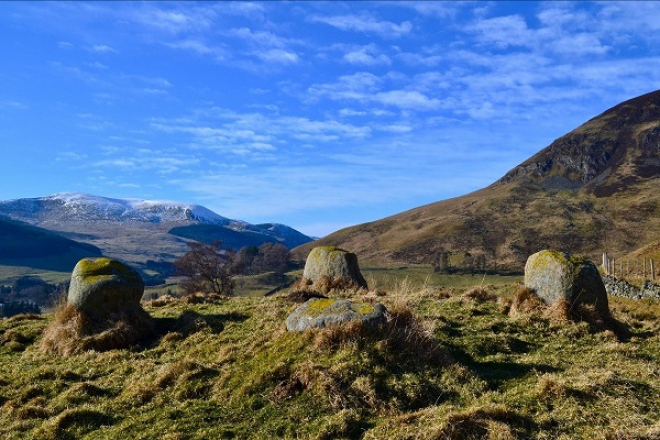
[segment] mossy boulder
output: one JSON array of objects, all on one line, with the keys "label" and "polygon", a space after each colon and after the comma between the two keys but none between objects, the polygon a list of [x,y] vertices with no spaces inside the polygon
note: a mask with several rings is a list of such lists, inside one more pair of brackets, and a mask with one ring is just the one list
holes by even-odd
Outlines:
[{"label": "mossy boulder", "polygon": [[44,332],[40,345],[43,351],[67,356],[91,350],[100,351],[127,348],[151,339],[156,335],[154,321],[150,315],[141,307],[140,301],[144,291],[144,282],[138,273],[121,262],[107,258],[86,258],[79,261],[73,270],[66,304],[56,310],[54,318]]},{"label": "mossy boulder", "polygon": [[86,258],[79,261],[73,270],[67,300],[67,304],[86,313],[90,318],[105,319],[114,314],[122,313],[128,310],[141,309],[140,303],[144,290],[144,282],[139,274],[135,270],[120,262],[109,258]]},{"label": "mossy boulder", "polygon": [[533,290],[546,305],[552,305],[563,299],[572,307],[581,304],[594,306],[596,311],[606,317],[609,313],[607,293],[601,276],[595,264],[583,258],[577,257],[570,254],[551,250],[544,250],[530,256],[526,262],[524,281],[526,286]]},{"label": "mossy boulder", "polygon": [[353,253],[331,246],[322,246],[312,249],[307,258],[304,270],[303,277],[309,284],[316,285],[326,283],[332,288],[367,288],[367,283],[360,271],[357,256]]},{"label": "mossy boulder", "polygon": [[324,328],[331,325],[335,325],[353,321],[357,321],[374,327],[384,322],[386,318],[386,309],[382,304],[376,303],[357,303],[343,299],[327,299],[313,298],[298,307],[286,320],[287,331],[303,331],[309,328]]}]

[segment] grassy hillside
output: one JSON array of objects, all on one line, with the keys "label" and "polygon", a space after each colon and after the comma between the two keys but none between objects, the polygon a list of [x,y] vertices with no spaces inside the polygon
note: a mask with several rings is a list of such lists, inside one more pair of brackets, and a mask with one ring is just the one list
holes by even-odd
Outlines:
[{"label": "grassy hillside", "polygon": [[101,251],[95,246],[68,239],[50,231],[7,219],[0,219],[0,265],[5,266],[27,267],[44,271],[69,272],[81,258],[101,255]]},{"label": "grassy hillside", "polygon": [[301,333],[287,333],[283,320],[297,306],[284,298],[285,292],[271,297],[238,297],[194,305],[182,300],[167,303],[157,302],[145,308],[156,320],[160,335],[144,347],[59,357],[39,352],[39,340],[51,317],[22,316],[0,321],[0,437],[8,439],[213,439],[217,438],[416,439],[641,439],[656,438],[660,431],[660,304],[611,298],[614,316],[630,327],[633,337],[622,342],[611,331],[593,331],[588,324],[557,321],[534,314],[512,317],[507,314],[517,284],[486,285],[485,290],[438,286],[424,287],[401,281],[375,298],[386,304],[394,317],[378,334],[355,325]]}]

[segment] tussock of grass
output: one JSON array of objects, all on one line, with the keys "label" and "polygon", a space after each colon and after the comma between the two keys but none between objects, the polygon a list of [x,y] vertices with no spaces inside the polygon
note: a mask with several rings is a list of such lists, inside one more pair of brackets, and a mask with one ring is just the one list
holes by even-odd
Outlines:
[{"label": "tussock of grass", "polygon": [[154,336],[154,329],[151,317],[141,309],[129,310],[110,320],[98,321],[91,318],[83,311],[69,305],[62,304],[56,309],[54,319],[45,331],[40,346],[43,351],[63,355],[69,355],[90,350],[105,351],[120,348],[128,348]]},{"label": "tussock of grass", "polygon": [[522,286],[516,291],[513,302],[510,307],[509,316],[516,317],[527,315],[540,315],[546,307],[542,300],[536,295],[532,289]]},{"label": "tussock of grass", "polygon": [[440,440],[465,440],[482,439],[503,440],[524,438],[525,434],[533,424],[531,420],[503,406],[488,406],[465,411],[450,413],[446,418],[444,425],[436,437]]},{"label": "tussock of grass", "polygon": [[544,318],[557,322],[583,322],[587,324],[591,332],[608,332],[620,340],[627,340],[631,337],[631,333],[627,325],[616,319],[610,314],[604,314],[596,310],[594,306],[586,304],[572,304],[563,298],[548,306],[530,289],[523,286],[518,289],[510,308],[509,315],[513,317]]},{"label": "tussock of grass", "polygon": [[481,303],[484,302],[492,302],[497,301],[497,296],[491,293],[485,288],[481,286],[477,286],[479,287],[474,287],[465,292],[462,297],[466,299]]},{"label": "tussock of grass", "polygon": [[355,283],[349,283],[339,278],[331,279],[328,275],[323,275],[314,282],[303,277],[292,286],[293,291],[313,292],[317,292],[323,295],[336,296],[340,295],[344,296],[348,293],[366,293],[367,290]]}]

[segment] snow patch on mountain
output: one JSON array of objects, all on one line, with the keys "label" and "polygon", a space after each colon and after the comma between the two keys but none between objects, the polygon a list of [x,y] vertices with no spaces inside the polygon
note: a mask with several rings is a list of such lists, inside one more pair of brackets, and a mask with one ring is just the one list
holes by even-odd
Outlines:
[{"label": "snow patch on mountain", "polygon": [[30,200],[41,201],[44,208],[56,210],[68,220],[90,221],[95,220],[124,221],[144,221],[156,223],[167,222],[195,221],[205,223],[228,225],[233,223],[240,224],[244,222],[233,221],[199,205],[169,201],[137,199],[123,199],[109,198],[81,193],[68,192],[54,194],[43,198]]}]

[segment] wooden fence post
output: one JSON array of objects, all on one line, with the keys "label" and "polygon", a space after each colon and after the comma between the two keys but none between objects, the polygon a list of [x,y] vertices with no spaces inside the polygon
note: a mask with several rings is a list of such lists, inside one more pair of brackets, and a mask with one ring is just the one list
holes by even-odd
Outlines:
[{"label": "wooden fence post", "polygon": [[646,272],[647,274],[646,267],[646,259],[644,256],[643,261],[643,274],[642,278],[645,279],[646,279]]},{"label": "wooden fence post", "polygon": [[651,279],[653,282],[655,279],[655,275],[654,260],[652,259],[650,259],[650,263]]}]

